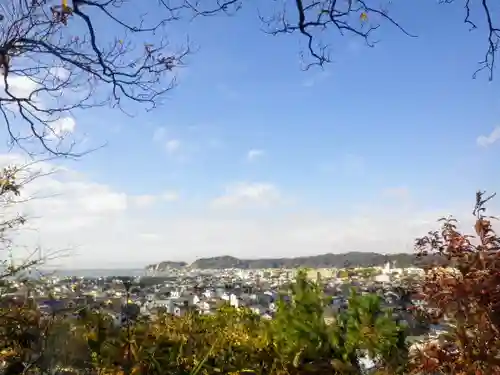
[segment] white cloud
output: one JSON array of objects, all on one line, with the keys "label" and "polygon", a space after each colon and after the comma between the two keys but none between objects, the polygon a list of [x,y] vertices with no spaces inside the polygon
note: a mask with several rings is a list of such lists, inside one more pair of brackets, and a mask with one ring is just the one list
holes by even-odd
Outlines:
[{"label": "white cloud", "polygon": [[153,233],[140,233],[139,236],[142,239],[148,241],[156,241],[161,239],[161,236],[157,234]]},{"label": "white cloud", "polygon": [[482,147],[486,147],[490,146],[500,140],[500,126],[496,126],[489,135],[482,135],[478,137],[476,141],[478,145]]},{"label": "white cloud", "polygon": [[92,214],[99,214],[109,212],[118,212],[126,210],[127,206],[127,197],[125,193],[118,193],[111,191],[109,187],[96,184],[89,184],[85,182],[73,184],[68,184],[68,188],[73,189],[75,194],[77,197],[77,202],[82,210],[84,210]]},{"label": "white cloud", "polygon": [[130,199],[136,207],[141,208],[148,208],[161,201],[166,202],[173,202],[179,200],[179,194],[175,191],[165,191],[165,192],[157,195],[149,194],[134,196],[130,197]]},{"label": "white cloud", "polygon": [[63,138],[68,135],[73,133],[75,131],[76,125],[74,118],[70,117],[64,117],[48,124],[52,131],[48,136],[50,138]]},{"label": "white cloud", "polygon": [[152,205],[156,202],[157,198],[155,195],[139,195],[141,196],[136,196],[131,198],[135,205],[140,208],[150,207]]},{"label": "white cloud", "polygon": [[[47,106],[48,103],[53,103],[54,97],[47,92],[47,89],[55,89],[55,85],[50,82],[50,75],[49,77],[49,81],[41,77],[30,77],[22,75],[16,75],[12,74],[7,77],[7,81],[9,88],[9,93],[18,98],[29,98],[31,102],[37,105],[37,107],[42,109]],[[55,78],[62,79],[67,79],[69,76],[69,72],[63,68],[52,68],[47,72]],[[0,81],[0,86],[1,90],[0,97],[4,98],[8,97],[3,77]],[[51,119],[54,118],[46,113],[45,113],[39,113],[39,116]],[[18,110],[17,106],[13,105],[9,105],[9,108],[16,113]],[[43,90],[37,92],[35,91],[43,88]]]},{"label": "white cloud", "polygon": [[[33,246],[40,244],[46,249],[75,249],[71,255],[53,263],[72,268],[108,268],[128,266],[141,267],[152,262],[164,260],[180,260],[191,261],[199,257],[214,256],[226,254],[241,257],[282,257],[320,254],[328,252],[362,251],[391,252],[411,251],[415,237],[437,228],[436,219],[453,212],[459,219],[468,219],[463,222],[468,232],[472,231],[470,209],[474,196],[464,206],[442,207],[426,211],[422,205],[404,206],[397,203],[390,205],[380,202],[378,206],[365,204],[364,209],[339,210],[327,214],[315,212],[312,207],[295,207],[285,213],[270,209],[263,212],[245,212],[237,210],[206,210],[206,206],[175,205],[175,209],[143,211],[139,214],[135,209],[137,201],[147,202],[150,198],[133,196],[103,183],[89,180],[79,173],[67,168],[57,168],[60,172],[37,179],[26,186],[24,197],[36,195],[47,197],[34,200],[12,207],[9,213],[24,212],[29,214],[28,227],[35,230],[22,231],[16,237],[20,245]],[[232,208],[258,206],[271,207],[273,203],[281,202],[284,193],[269,183],[239,183],[228,187],[225,193],[214,201],[216,207]],[[172,199],[177,195],[171,190],[155,195],[155,202]],[[0,155],[0,167],[17,160],[13,155]],[[50,163],[43,163],[36,166],[47,173],[57,167]]]},{"label": "white cloud", "polygon": [[67,69],[63,67],[54,67],[49,70],[50,75],[51,75],[55,78],[61,81],[63,81],[67,80],[70,76],[71,72]]},{"label": "white cloud", "polygon": [[248,151],[247,156],[247,161],[252,162],[260,158],[265,155],[265,151],[260,149],[252,149]]},{"label": "white cloud", "polygon": [[[43,73],[48,73],[48,77],[29,77],[17,75],[9,75],[7,80],[9,88],[9,93],[20,99],[29,99],[31,104],[35,104],[39,110],[35,110],[37,119],[34,121],[37,132],[42,133],[47,140],[62,139],[74,133],[76,126],[75,119],[69,115],[63,113],[67,111],[52,113],[51,108],[60,108],[67,105],[60,101],[58,105],[54,101],[63,100],[75,92],[65,92],[64,96],[54,95],[56,90],[62,94],[62,90],[55,87],[60,84],[53,80],[65,80],[69,78],[70,72],[63,68],[52,68]],[[10,121],[14,120],[19,112],[18,106],[13,103],[7,103],[6,106],[12,113]],[[20,127],[21,137],[29,137],[33,136],[31,126],[26,127]],[[8,96],[5,85],[2,78],[0,81],[0,98],[4,98]]]},{"label": "white cloud", "polygon": [[161,199],[167,202],[173,202],[178,200],[179,199],[179,195],[177,192],[173,191],[167,191],[162,194],[161,195]]},{"label": "white cloud", "polygon": [[[9,88],[9,92],[13,94],[14,96],[22,98],[26,98],[38,87],[38,83],[28,77],[24,76],[14,75],[10,75],[7,77],[7,81]],[[6,90],[5,85],[2,78],[0,81],[0,86],[4,91]],[[6,93],[1,96],[5,97]]]},{"label": "white cloud", "polygon": [[[88,181],[82,178],[79,174],[65,168],[59,168],[47,162],[39,162],[26,167],[21,175],[21,180],[30,176],[38,176],[23,187],[20,199],[28,201],[17,205],[11,208],[35,218],[33,224],[40,225],[47,231],[52,233],[84,227],[90,224],[98,222],[109,215],[119,214],[127,209],[127,197],[125,193],[115,191],[108,186]],[[21,156],[10,155],[2,156],[0,158],[0,167],[12,164],[24,165],[25,161]]]},{"label": "white cloud", "polygon": [[176,139],[170,139],[172,140],[168,140],[165,145],[167,152],[170,154],[176,153],[180,148],[181,144],[180,140]]},{"label": "white cloud", "polygon": [[256,206],[260,207],[264,206],[267,207],[275,203],[279,202],[281,198],[281,194],[278,188],[272,184],[268,183],[254,183],[240,182],[229,186],[225,188],[225,193],[212,201],[212,206],[216,208],[227,208],[252,207]]}]

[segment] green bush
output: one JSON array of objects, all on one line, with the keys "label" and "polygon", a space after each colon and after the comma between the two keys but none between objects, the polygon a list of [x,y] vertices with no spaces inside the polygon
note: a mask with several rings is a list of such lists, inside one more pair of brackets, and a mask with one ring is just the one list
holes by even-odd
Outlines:
[{"label": "green bush", "polygon": [[[72,368],[76,372],[90,371],[102,374],[223,374],[249,372],[256,374],[359,374],[363,371],[360,356],[365,354],[373,358],[378,370],[388,371],[392,374],[402,371],[407,360],[404,329],[395,323],[390,312],[382,310],[379,296],[373,295],[360,295],[353,291],[349,299],[348,308],[335,315],[333,325],[325,322],[325,309],[328,303],[318,284],[307,280],[305,272],[300,272],[295,283],[291,284],[287,300],[282,296],[277,304],[277,311],[273,320],[262,319],[249,310],[223,306],[213,315],[188,314],[182,317],[162,315],[155,320],[138,320],[118,329],[107,315],[101,312],[91,312],[81,313],[79,318],[54,318],[49,322],[42,323],[39,317],[29,324],[37,328],[39,337],[37,347],[41,355],[31,366],[32,371],[44,372],[50,367]],[[3,346],[12,348],[11,359],[18,359],[25,355],[25,347],[19,345],[20,337]],[[28,314],[28,310],[18,310],[17,315]],[[15,337],[9,332],[3,332],[10,337]],[[44,333],[40,331],[45,324]]]}]

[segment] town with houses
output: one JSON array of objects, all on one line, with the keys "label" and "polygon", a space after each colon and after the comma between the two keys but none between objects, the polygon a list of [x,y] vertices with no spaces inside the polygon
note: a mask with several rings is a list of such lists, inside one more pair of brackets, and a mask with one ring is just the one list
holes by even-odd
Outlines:
[{"label": "town with houses", "polygon": [[[152,319],[162,313],[180,316],[190,311],[195,311],[201,314],[211,314],[225,304],[238,308],[244,307],[248,308],[265,319],[272,319],[277,307],[276,303],[279,295],[295,279],[298,269],[235,269],[185,270],[172,268],[158,273],[151,271],[141,277],[59,277],[48,275],[42,276],[38,279],[13,280],[3,285],[0,291],[4,301],[30,299],[35,302],[39,309],[46,314],[61,312],[68,314],[74,313],[80,307],[96,308],[110,315],[119,326],[129,319],[146,316]],[[422,269],[413,267],[407,268],[396,268],[390,262],[381,267],[338,269],[308,269],[307,277],[323,284],[325,296],[331,297],[331,303],[325,312],[325,318],[327,322],[341,309],[346,307],[351,288],[355,288],[362,293],[378,293],[386,306],[392,309],[395,319],[407,324],[414,337],[436,337],[444,328],[442,324],[431,327],[421,325],[413,316],[411,309],[424,308],[418,298],[407,291],[406,285],[409,281],[418,279],[423,273]]]}]

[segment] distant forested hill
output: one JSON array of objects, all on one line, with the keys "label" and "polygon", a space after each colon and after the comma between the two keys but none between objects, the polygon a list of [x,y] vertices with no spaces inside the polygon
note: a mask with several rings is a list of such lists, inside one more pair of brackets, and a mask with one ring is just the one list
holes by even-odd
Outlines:
[{"label": "distant forested hill", "polygon": [[[443,260],[436,257],[428,257],[424,259],[417,258],[415,254],[408,253],[386,254],[382,254],[371,252],[349,252],[337,254],[331,253],[313,256],[309,256],[290,258],[271,258],[249,259],[241,259],[230,256],[222,256],[198,259],[188,267],[198,269],[217,269],[234,268],[249,269],[272,268],[296,268],[300,267],[317,268],[333,268],[360,267],[381,266],[388,262],[395,262],[395,267],[402,267],[419,266],[435,262],[443,264]],[[183,262],[161,262],[158,266],[159,271],[175,265],[177,269],[188,265]],[[149,269],[156,267],[158,265],[149,265]]]}]

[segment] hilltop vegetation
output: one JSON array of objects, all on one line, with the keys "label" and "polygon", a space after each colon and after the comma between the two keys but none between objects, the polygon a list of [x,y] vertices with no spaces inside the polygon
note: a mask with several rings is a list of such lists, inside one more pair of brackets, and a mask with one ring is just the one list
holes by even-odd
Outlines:
[{"label": "hilltop vegetation", "polygon": [[[199,259],[192,263],[189,267],[195,269],[225,269],[230,268],[253,269],[276,268],[331,268],[364,267],[382,266],[388,262],[394,262],[397,267],[402,267],[421,266],[438,263],[444,264],[445,260],[439,257],[431,256],[419,257],[414,254],[407,253],[387,254],[387,255],[371,252],[346,252],[348,253],[333,254],[333,253],[311,256],[307,256],[292,258],[271,258],[249,259],[241,259],[230,256],[223,256]],[[180,268],[187,265],[183,262],[162,262],[160,263],[147,266],[148,269],[153,269],[164,270],[170,268]]]}]

